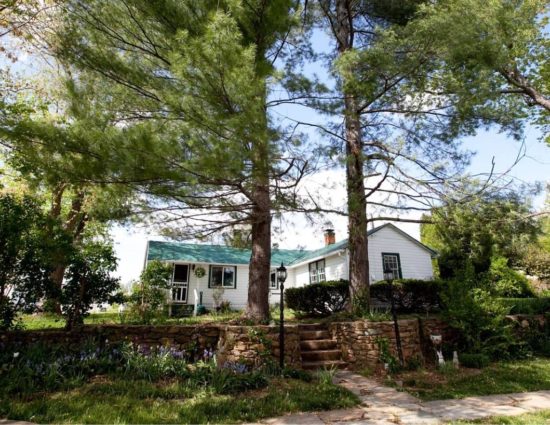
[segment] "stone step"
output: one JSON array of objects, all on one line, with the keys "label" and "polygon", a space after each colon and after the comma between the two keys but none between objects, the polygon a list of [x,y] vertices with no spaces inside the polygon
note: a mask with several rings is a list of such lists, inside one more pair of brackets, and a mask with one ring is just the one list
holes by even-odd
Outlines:
[{"label": "stone step", "polygon": [[332,350],[326,350],[306,351],[302,351],[301,355],[303,361],[318,361],[341,360],[341,354],[340,350],[334,349]]},{"label": "stone step", "polygon": [[322,369],[337,368],[341,369],[346,367],[346,362],[339,360],[325,360],[323,361],[314,361],[302,362],[302,368],[308,370]]},{"label": "stone step", "polygon": [[317,323],[312,323],[310,324],[304,323],[300,324],[299,325],[299,330],[302,331],[321,330],[327,330],[327,326],[325,324]]},{"label": "stone step", "polygon": [[301,350],[304,351],[318,350],[335,349],[337,346],[337,342],[332,339],[319,339],[317,340],[309,340],[301,341],[300,344]]},{"label": "stone step", "polygon": [[307,331],[300,331],[300,338],[302,341],[307,340],[315,340],[326,339],[330,339],[331,337],[330,333],[326,330],[309,330]]}]

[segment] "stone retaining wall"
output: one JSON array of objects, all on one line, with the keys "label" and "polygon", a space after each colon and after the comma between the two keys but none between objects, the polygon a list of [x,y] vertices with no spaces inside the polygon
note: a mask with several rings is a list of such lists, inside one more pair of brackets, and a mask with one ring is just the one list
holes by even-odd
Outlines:
[{"label": "stone retaining wall", "polygon": [[219,339],[220,331],[217,325],[177,326],[164,325],[154,326],[132,325],[86,325],[70,331],[59,329],[54,329],[8,332],[0,334],[0,342],[8,344],[15,343],[25,346],[30,344],[41,343],[71,347],[77,347],[87,341],[91,340],[101,346],[107,343],[117,343],[126,341],[149,346],[168,345],[177,347],[181,349],[186,349],[192,345],[199,349],[215,349]]},{"label": "stone retaining wall", "polygon": [[[234,362],[243,361],[249,364],[257,364],[263,361],[265,357],[271,353],[272,359],[276,361],[279,357],[279,326],[222,326],[220,329],[220,336],[217,354],[220,364],[227,362]],[[296,325],[287,325],[285,328],[285,364],[297,368],[301,368],[301,359],[299,327]]]},{"label": "stone retaining wall", "polygon": [[[100,346],[110,343],[117,343],[126,341],[148,346],[157,346],[166,345],[188,350],[192,347],[200,355],[206,349],[215,351],[221,363],[243,361],[252,364],[258,364],[263,356],[270,350],[274,360],[278,359],[279,353],[279,328],[275,326],[241,326],[215,325],[161,325],[155,326],[133,325],[86,325],[74,330],[53,329],[5,332],[0,334],[0,342],[4,344],[17,344],[23,346],[39,343],[67,346],[69,348],[77,348],[84,343],[91,340]],[[285,326],[285,364],[301,368],[300,341],[299,330],[297,325]]]},{"label": "stone retaining wall", "polygon": [[[238,326],[219,324],[207,325],[166,325],[152,326],[130,325],[87,325],[72,331],[67,331],[59,329],[5,332],[0,334],[0,343],[26,345],[38,342],[75,347],[91,339],[100,346],[109,343],[128,341],[144,345],[168,345],[183,349],[193,348],[199,356],[205,348],[216,351],[220,363],[244,361],[250,364],[258,364],[271,354],[273,360],[277,360],[279,355],[279,326]],[[377,338],[387,338],[393,354],[397,357],[393,321],[375,322],[360,319],[360,321],[331,323],[327,326],[342,353],[342,359],[352,368],[375,367],[380,366]],[[452,343],[457,333],[441,320],[431,318],[399,320],[399,325],[403,351],[405,361],[414,357],[423,362],[431,362],[435,360],[435,352],[429,336],[436,333],[442,335],[444,344]],[[300,334],[299,325],[286,325],[285,330],[285,363],[294,367],[301,367]],[[509,319],[514,321],[519,334],[524,334],[533,326],[543,326],[546,322],[544,316],[510,316]]]},{"label": "stone retaining wall", "polygon": [[[391,353],[397,357],[394,326],[393,321],[375,322],[365,320],[361,321],[333,323],[329,325],[329,330],[342,352],[342,359],[348,363],[351,368],[376,367],[379,363],[380,351],[377,342],[377,338],[385,338],[389,341]],[[423,352],[420,339],[419,323],[417,319],[398,320],[403,354],[405,361],[414,358],[418,358],[421,362],[423,359]]]}]

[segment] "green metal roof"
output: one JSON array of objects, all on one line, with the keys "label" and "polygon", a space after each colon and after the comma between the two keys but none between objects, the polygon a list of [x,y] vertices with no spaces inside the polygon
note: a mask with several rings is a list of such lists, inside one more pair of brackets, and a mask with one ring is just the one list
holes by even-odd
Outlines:
[{"label": "green metal roof", "polygon": [[[193,244],[169,242],[157,241],[148,241],[147,261],[155,260],[172,261],[180,261],[215,264],[248,264],[250,259],[251,253],[250,249],[241,249],[220,245]],[[288,266],[298,258],[303,257],[306,251],[299,250],[272,249],[271,265],[278,265],[282,262]]]},{"label": "green metal roof", "polygon": [[[251,253],[250,249],[240,249],[222,245],[193,244],[157,241],[148,241],[147,261],[155,260],[172,261],[178,261],[213,264],[249,264]],[[300,250],[272,249],[271,262],[271,266],[277,266],[283,263],[288,266],[295,265],[312,259],[325,257],[332,253],[346,248],[349,240],[345,239],[337,243],[326,246],[316,250]],[[381,229],[385,227],[391,227],[395,229],[404,236],[430,252],[434,256],[438,255],[435,251],[420,242],[390,223],[388,223],[377,227],[368,231],[367,235],[369,236]]]}]

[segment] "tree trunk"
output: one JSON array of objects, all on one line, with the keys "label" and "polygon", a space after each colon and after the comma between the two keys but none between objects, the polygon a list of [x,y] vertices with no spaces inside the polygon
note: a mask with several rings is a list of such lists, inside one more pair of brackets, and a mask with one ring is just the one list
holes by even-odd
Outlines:
[{"label": "tree trunk", "polygon": [[[70,233],[73,237],[73,243],[77,243],[82,236],[87,222],[87,214],[82,211],[85,199],[85,191],[79,190],[73,196],[71,202],[71,209],[63,226],[64,230]],[[64,256],[59,258],[50,277],[53,285],[54,296],[49,299],[52,311],[59,315],[62,314],[61,305],[58,298],[61,293],[64,275],[67,265],[67,258]],[[59,184],[52,192],[52,206],[50,212],[50,216],[56,220],[60,220],[62,211],[62,202],[67,186],[64,184]]]},{"label": "tree trunk", "polygon": [[[55,265],[50,277],[53,287],[53,295],[48,300],[50,310],[58,315],[62,314],[61,306],[59,300],[65,268],[65,261],[59,260]],[[52,190],[51,201],[51,208],[49,214],[52,219],[56,221],[60,219],[62,208],[63,195],[64,195],[66,188],[66,183],[60,183]],[[50,226],[50,233],[53,237],[54,228]]]},{"label": "tree trunk", "polygon": [[[344,108],[346,151],[346,174],[348,209],[348,235],[350,294],[351,298],[350,309],[359,310],[369,309],[369,275],[366,200],[363,168],[364,164],[362,145],[361,125],[358,104],[356,96],[346,85],[344,79],[342,86],[344,97]],[[354,38],[352,5],[350,0],[336,0],[336,18],[335,33],[339,56],[354,48],[353,43]]]},{"label": "tree trunk", "polygon": [[271,245],[271,203],[269,193],[269,184],[257,186],[254,193],[255,205],[251,213],[252,225],[252,251],[249,266],[249,283],[246,316],[251,319],[260,322],[269,320],[270,315],[269,306],[269,292]]},{"label": "tree trunk", "polygon": [[85,277],[80,277],[79,282],[80,284],[77,299],[73,301],[73,305],[71,309],[69,309],[65,328],[68,330],[73,330],[76,326],[80,326],[84,324],[84,314],[82,306],[83,302],[84,296],[87,290],[87,281]]},{"label": "tree trunk", "polygon": [[53,285],[54,293],[55,295],[48,301],[50,302],[52,311],[60,316],[62,313],[61,305],[59,299],[62,288],[62,284],[64,275],[66,268],[66,264],[57,264],[50,276]]},{"label": "tree trunk", "polygon": [[346,173],[348,208],[348,230],[349,272],[351,303],[350,308],[369,309],[369,271],[368,248],[366,203],[363,167],[363,156],[361,146],[361,139],[359,118],[355,112],[355,99],[346,97],[346,116],[345,120],[346,134]]}]

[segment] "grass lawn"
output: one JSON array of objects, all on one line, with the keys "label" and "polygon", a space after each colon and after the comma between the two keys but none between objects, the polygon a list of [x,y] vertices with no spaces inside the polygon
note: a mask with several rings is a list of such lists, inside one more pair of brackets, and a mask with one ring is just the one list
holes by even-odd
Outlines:
[{"label": "grass lawn", "polygon": [[464,368],[457,370],[452,369],[442,372],[431,370],[422,370],[411,372],[405,372],[395,377],[396,380],[401,380],[405,390],[425,401],[431,400],[461,398],[474,396],[543,390],[550,390],[550,358],[533,358],[533,359],[509,362],[497,362],[484,369],[479,370]]},{"label": "grass lawn", "polygon": [[[210,323],[223,323],[235,320],[241,317],[242,311],[233,311],[222,313],[212,312],[204,315],[179,318],[166,318],[161,320],[157,320],[154,324],[162,325],[169,324],[192,325]],[[20,315],[21,322],[23,329],[32,330],[62,328],[66,325],[63,317],[53,314],[41,313],[35,314]],[[327,318],[311,317],[302,317],[298,315],[291,309],[284,309],[285,320],[288,324],[311,323],[329,323],[335,321],[348,321],[357,319],[346,313],[335,314]],[[84,319],[84,324],[134,324],[127,314],[121,316],[118,312],[111,310],[111,311],[99,313],[92,313]],[[381,321],[390,320],[387,314],[378,313],[365,318],[374,321]],[[273,323],[279,324],[279,313],[278,309],[272,309],[271,314]],[[417,318],[417,315],[401,315],[401,319]],[[437,315],[430,315],[430,317],[437,317]]]},{"label": "grass lawn", "polygon": [[141,380],[125,380],[98,376],[95,380],[71,390],[46,393],[37,393],[20,398],[0,399],[0,417],[16,420],[24,420],[40,423],[233,423],[243,421],[253,421],[263,418],[281,415],[287,412],[322,410],[352,407],[360,402],[356,396],[344,389],[331,384],[314,381],[310,383],[292,379],[273,379],[267,388],[245,392],[237,395],[219,395],[207,390],[191,390],[184,382],[172,381],[157,383]]},{"label": "grass lawn", "polygon": [[[158,325],[169,324],[194,325],[215,322],[221,323],[236,319],[241,315],[241,311],[232,311],[225,313],[211,313],[204,315],[192,317],[174,318],[167,318],[157,323]],[[23,329],[30,330],[61,328],[65,327],[65,319],[61,316],[43,313],[42,314],[22,315],[21,318]],[[84,319],[84,324],[132,324],[127,317],[123,316],[116,312],[107,312],[103,313],[92,313]]]},{"label": "grass lawn", "polygon": [[550,424],[550,410],[543,410],[535,413],[531,413],[515,416],[491,417],[469,422],[465,421],[452,422],[453,425],[482,424],[488,424],[533,425],[539,425]]}]

